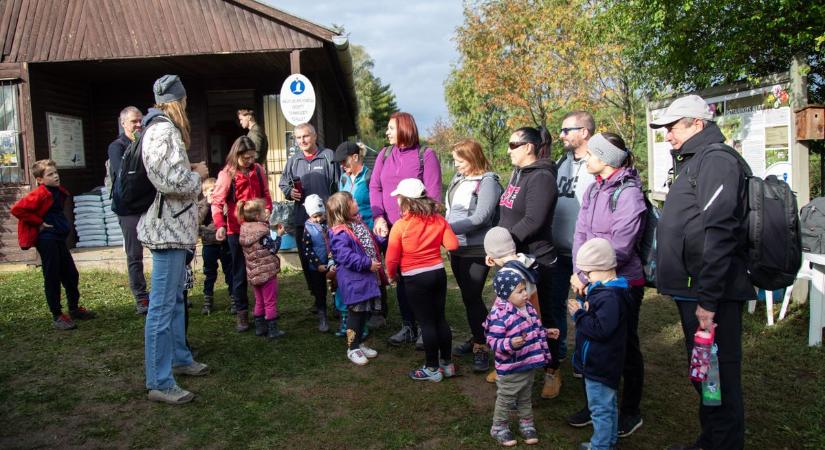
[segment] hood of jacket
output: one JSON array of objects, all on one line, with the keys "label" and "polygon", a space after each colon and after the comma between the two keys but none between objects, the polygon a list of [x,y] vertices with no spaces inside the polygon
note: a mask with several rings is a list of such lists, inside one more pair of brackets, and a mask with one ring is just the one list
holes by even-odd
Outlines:
[{"label": "hood of jacket", "polygon": [[239,243],[243,246],[247,246],[256,242],[266,235],[268,235],[270,231],[268,226],[264,223],[260,222],[245,222],[241,228],[239,238]]},{"label": "hood of jacket", "polygon": [[159,116],[164,116],[165,114],[160,110],[156,108],[149,108],[146,115],[143,118],[141,122],[144,128],[155,118]]}]

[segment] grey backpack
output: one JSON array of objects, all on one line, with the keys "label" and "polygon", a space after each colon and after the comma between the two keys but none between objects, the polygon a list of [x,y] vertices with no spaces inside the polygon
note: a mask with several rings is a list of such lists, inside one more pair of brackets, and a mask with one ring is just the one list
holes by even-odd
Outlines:
[{"label": "grey backpack", "polygon": [[802,251],[808,253],[821,254],[825,254],[825,197],[819,197],[812,200],[800,210],[801,240]]}]

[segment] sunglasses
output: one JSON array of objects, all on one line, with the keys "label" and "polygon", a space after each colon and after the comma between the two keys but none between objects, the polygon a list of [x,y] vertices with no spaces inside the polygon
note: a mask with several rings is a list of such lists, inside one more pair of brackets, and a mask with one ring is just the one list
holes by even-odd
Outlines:
[{"label": "sunglasses", "polygon": [[527,144],[529,143],[527,142],[509,142],[508,145],[510,150],[514,150],[518,148]]},{"label": "sunglasses", "polygon": [[568,134],[569,132],[579,130],[585,128],[583,127],[564,127],[566,128],[561,128],[560,131],[561,134]]}]

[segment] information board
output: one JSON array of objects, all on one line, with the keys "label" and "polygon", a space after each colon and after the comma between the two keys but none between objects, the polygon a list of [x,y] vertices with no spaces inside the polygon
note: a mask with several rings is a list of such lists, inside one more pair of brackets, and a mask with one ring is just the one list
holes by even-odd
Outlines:
[{"label": "information board", "polygon": [[47,122],[50,159],[54,160],[59,168],[63,169],[68,168],[81,168],[85,167],[85,152],[83,134],[83,123],[82,118],[73,116],[52,113],[46,112]]}]

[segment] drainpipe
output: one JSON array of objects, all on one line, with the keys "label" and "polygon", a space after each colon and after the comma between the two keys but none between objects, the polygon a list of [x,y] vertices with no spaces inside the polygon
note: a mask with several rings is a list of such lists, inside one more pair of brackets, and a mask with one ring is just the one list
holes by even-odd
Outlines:
[{"label": "drainpipe", "polygon": [[349,48],[349,41],[347,36],[341,35],[337,35],[332,38],[333,43],[335,47],[344,80],[344,89],[351,106],[353,121],[356,126],[356,133],[358,133],[357,126],[358,106],[354,83],[353,67],[352,58]]}]

